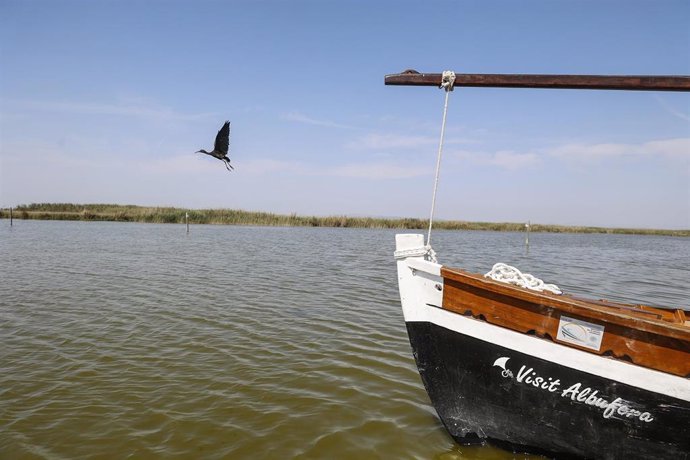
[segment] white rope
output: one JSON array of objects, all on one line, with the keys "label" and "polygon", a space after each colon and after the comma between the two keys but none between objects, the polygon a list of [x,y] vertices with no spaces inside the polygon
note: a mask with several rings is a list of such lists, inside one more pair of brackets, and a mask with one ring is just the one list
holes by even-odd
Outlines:
[{"label": "white rope", "polygon": [[432,262],[437,263],[436,254],[434,250],[430,246],[426,245],[426,246],[415,248],[403,250],[397,250],[393,253],[396,260],[405,258],[410,257],[418,257],[423,256],[427,260]]},{"label": "white rope", "polygon": [[537,278],[530,274],[524,274],[516,268],[503,263],[497,263],[493,266],[492,270],[484,275],[485,277],[490,278],[496,281],[512,284],[540,292],[545,291],[551,292],[558,295],[563,294],[559,287],[553,284],[546,284],[541,279]]},{"label": "white rope", "polygon": [[[430,260],[436,263],[436,254],[431,248],[431,235],[439,178],[445,131],[449,93],[453,90],[456,77],[454,72],[450,71],[444,71],[442,75],[442,81],[440,87],[445,90],[445,95],[442,124],[441,129],[438,152],[434,185],[432,199],[428,233],[426,246],[422,247],[399,251],[394,252],[396,259],[400,259],[408,257],[417,257],[424,256],[426,260]],[[537,291],[548,291],[558,295],[563,293],[555,284],[546,284],[540,279],[535,277],[530,274],[523,274],[516,268],[503,263],[498,263],[493,266],[491,271],[483,275],[496,281],[508,283]]]},{"label": "white rope", "polygon": [[447,113],[448,101],[449,94],[453,89],[455,78],[455,73],[451,71],[444,71],[442,75],[442,84],[439,86],[445,90],[445,99],[443,113],[443,117],[439,145],[434,186],[433,191],[428,233],[427,240],[427,246],[430,246],[430,242],[431,232],[435,208],[435,204],[439,178],[441,160],[443,147]]}]

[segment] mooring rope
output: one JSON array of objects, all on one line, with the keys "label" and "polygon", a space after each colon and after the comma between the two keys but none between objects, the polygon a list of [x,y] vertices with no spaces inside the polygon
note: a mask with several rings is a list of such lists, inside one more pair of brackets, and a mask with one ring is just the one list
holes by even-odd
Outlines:
[{"label": "mooring rope", "polygon": [[441,161],[444,142],[445,129],[446,123],[449,94],[453,89],[456,76],[454,72],[450,71],[444,71],[442,75],[442,81],[440,88],[445,89],[445,97],[441,130],[440,137],[437,160],[435,178],[432,199],[428,233],[426,246],[430,248],[431,240],[430,240],[433,221],[435,208],[435,204],[439,178]]},{"label": "mooring rope", "polygon": [[[431,248],[431,237],[440,170],[444,141],[449,95],[453,90],[456,77],[455,73],[451,71],[443,71],[440,88],[445,89],[445,95],[442,121],[437,160],[431,208],[426,246],[403,251],[396,251],[395,257],[400,258],[424,256],[426,260],[436,261],[436,254]],[[563,293],[555,284],[548,284],[530,274],[524,274],[516,268],[503,263],[496,263],[491,271],[483,276],[501,282],[508,283],[537,291],[547,291],[559,295]]]},{"label": "mooring rope", "polygon": [[540,292],[545,291],[551,292],[558,295],[563,294],[559,287],[553,284],[546,284],[541,279],[537,278],[530,274],[524,274],[516,268],[504,263],[497,263],[493,266],[492,270],[484,275],[485,277],[490,278],[496,281],[512,284]]},{"label": "mooring rope", "polygon": [[418,257],[423,256],[425,260],[437,263],[436,253],[430,246],[426,245],[426,246],[404,250],[397,250],[393,253],[396,260],[400,259],[404,259],[410,257]]}]

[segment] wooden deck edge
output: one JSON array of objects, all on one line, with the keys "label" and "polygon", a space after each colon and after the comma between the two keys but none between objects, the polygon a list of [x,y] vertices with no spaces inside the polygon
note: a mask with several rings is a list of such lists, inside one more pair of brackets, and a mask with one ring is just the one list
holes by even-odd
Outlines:
[{"label": "wooden deck edge", "polygon": [[[446,267],[441,267],[441,277],[484,289],[489,289],[497,293],[525,301],[557,309],[567,313],[583,315],[583,313],[590,317],[615,324],[690,342],[690,329],[687,324],[686,316],[683,310],[666,310],[645,306],[581,299],[544,292],[533,291],[516,286],[491,280],[480,275]],[[670,322],[662,318],[669,315],[678,317],[678,321]],[[638,311],[639,315],[630,313]]]},{"label": "wooden deck edge", "polygon": [[[604,301],[589,301],[533,291],[484,278],[483,276],[445,268],[440,269],[444,280],[442,308],[461,315],[468,315],[491,324],[525,334],[531,335],[590,353],[604,356],[687,378],[690,378],[690,329],[685,324],[685,311],[676,312],[656,309],[651,307],[622,304]],[[585,325],[595,331],[601,326],[601,332],[578,339],[568,338],[563,325],[574,324]],[[601,333],[598,343],[595,337]]]}]

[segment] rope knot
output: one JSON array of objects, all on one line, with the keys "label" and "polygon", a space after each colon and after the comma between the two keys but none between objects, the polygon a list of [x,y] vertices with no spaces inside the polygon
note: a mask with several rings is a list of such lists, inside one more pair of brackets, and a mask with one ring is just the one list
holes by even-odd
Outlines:
[{"label": "rope knot", "polygon": [[428,245],[424,245],[426,246],[404,250],[397,250],[393,253],[396,260],[403,259],[410,257],[424,257],[425,260],[437,263],[436,252]]},{"label": "rope knot", "polygon": [[454,84],[456,77],[455,73],[452,71],[444,71],[442,75],[442,81],[440,87],[441,88],[445,89],[447,91],[453,91],[454,87]]}]

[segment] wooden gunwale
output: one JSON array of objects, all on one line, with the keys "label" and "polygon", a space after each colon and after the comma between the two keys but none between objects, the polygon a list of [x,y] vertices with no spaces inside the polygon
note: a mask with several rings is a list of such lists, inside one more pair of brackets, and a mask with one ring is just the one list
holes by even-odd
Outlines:
[{"label": "wooden gunwale", "polygon": [[[592,301],[530,290],[488,279],[480,275],[442,266],[441,275],[444,279],[443,308],[464,315],[470,314],[474,317],[480,317],[490,323],[524,333],[533,333],[540,337],[549,339],[560,344],[593,353],[626,360],[647,367],[685,377],[690,376],[690,327],[684,323],[685,315],[682,310],[671,311],[604,301]],[[605,326],[604,336],[599,351],[556,340],[561,314],[571,317]]]}]

